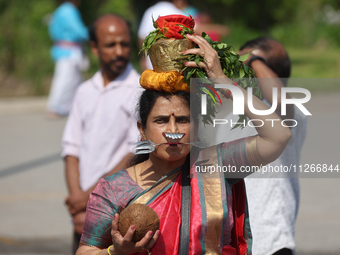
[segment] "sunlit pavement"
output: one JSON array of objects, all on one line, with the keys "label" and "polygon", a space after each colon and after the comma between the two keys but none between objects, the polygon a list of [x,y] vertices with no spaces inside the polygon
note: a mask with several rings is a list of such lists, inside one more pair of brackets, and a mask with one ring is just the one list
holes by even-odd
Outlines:
[{"label": "sunlit pavement", "polygon": [[44,113],[46,98],[30,98],[12,101],[0,101],[0,123],[1,129],[0,138],[1,142],[0,175],[0,254],[70,254],[72,227],[69,216],[63,202],[67,192],[64,179],[63,163],[60,157],[61,147],[60,141],[66,118],[51,120],[45,118]]},{"label": "sunlit pavement", "polygon": [[[27,255],[40,254],[70,254],[72,227],[69,216],[63,202],[67,192],[64,179],[63,163],[59,157],[61,150],[60,141],[66,118],[51,120],[45,118],[44,113],[46,98],[27,98],[29,99],[0,100],[0,229],[0,254],[23,254]],[[298,254],[303,255],[340,254],[340,200],[338,196],[340,192],[340,178],[330,179],[309,179],[301,178],[300,182],[301,186],[301,200],[299,214],[296,227],[296,239]],[[311,96],[312,100],[307,105],[308,110],[314,115],[309,117],[308,132],[301,159],[301,163],[315,163],[340,164],[339,150],[340,138],[340,93]]]}]

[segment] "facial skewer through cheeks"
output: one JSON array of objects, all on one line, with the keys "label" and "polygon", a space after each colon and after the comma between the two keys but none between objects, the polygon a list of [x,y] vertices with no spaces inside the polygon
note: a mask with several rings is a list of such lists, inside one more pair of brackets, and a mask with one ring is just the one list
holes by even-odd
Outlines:
[{"label": "facial skewer through cheeks", "polygon": [[134,148],[135,152],[135,154],[147,154],[153,152],[156,148],[156,146],[164,144],[196,144],[194,143],[180,143],[180,140],[187,134],[183,133],[175,133],[163,132],[162,134],[166,140],[168,142],[166,143],[156,144],[153,142],[149,140],[146,140],[135,143],[136,147]]}]

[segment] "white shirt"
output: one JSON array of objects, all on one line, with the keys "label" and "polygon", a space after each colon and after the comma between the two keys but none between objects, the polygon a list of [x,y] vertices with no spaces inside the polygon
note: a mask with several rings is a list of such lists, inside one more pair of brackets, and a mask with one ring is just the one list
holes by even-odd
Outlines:
[{"label": "white shirt", "polygon": [[63,136],[62,143],[63,148],[62,155],[64,157],[68,155],[79,158],[80,187],[85,191],[95,184],[102,176],[109,172],[130,152],[132,152],[133,144],[138,141],[139,133],[136,126],[136,122],[135,109],[142,90],[139,84],[139,75],[134,69],[130,63],[123,73],[105,87],[101,72],[99,71],[90,79],[81,84],[75,95],[73,106],[66,125]]},{"label": "white shirt", "polygon": [[[298,173],[269,174],[254,173],[245,179],[246,189],[249,208],[249,219],[253,238],[252,255],[270,255],[283,248],[287,248],[294,251],[295,247],[294,235],[295,225],[298,210],[300,191],[299,186]],[[306,134],[307,119],[305,115],[294,105],[294,118],[299,124],[295,127],[291,128],[292,136],[287,146],[279,158],[270,164],[272,166],[287,166],[294,165],[298,166],[302,147]],[[238,128],[230,131],[230,125],[219,125],[217,128],[216,139],[216,143],[230,141],[249,136],[257,135],[257,132],[255,128],[247,126],[243,129]],[[230,124],[230,118],[235,123],[238,119],[238,115],[229,114],[225,118]]]},{"label": "white shirt", "polygon": [[[164,1],[160,1],[146,10],[142,18],[139,28],[138,32],[138,36],[139,38],[144,40],[149,33],[155,29],[153,25],[152,16],[155,21],[157,20],[159,16],[163,16],[175,14],[185,15],[185,13],[181,10],[176,7],[173,3]],[[147,59],[147,69],[153,69],[149,56]],[[143,52],[140,54],[144,54]]]}]

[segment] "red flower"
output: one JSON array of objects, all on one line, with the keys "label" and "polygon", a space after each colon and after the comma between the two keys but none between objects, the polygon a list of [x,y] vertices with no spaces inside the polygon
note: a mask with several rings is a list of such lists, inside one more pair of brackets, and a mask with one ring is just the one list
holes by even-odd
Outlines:
[{"label": "red flower", "polygon": [[190,29],[193,29],[195,25],[195,22],[192,16],[188,17],[183,15],[168,15],[166,16],[159,16],[155,23],[165,36],[168,38],[182,39],[184,37],[179,33],[181,32],[183,28],[177,25],[179,25],[179,24],[184,26]]}]

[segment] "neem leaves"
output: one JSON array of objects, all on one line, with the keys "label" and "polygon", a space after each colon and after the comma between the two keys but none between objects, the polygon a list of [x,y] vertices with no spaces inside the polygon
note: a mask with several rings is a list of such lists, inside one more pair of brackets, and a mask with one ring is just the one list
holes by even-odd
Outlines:
[{"label": "neem leaves", "polygon": [[[214,41],[203,31],[202,36],[212,47],[218,54],[223,72],[226,76],[232,79],[236,79],[238,84],[245,89],[249,87],[253,87],[253,94],[261,99],[262,96],[252,69],[243,63],[249,57],[250,53],[241,56],[236,53],[233,47],[222,42]],[[207,76],[205,70],[199,67],[183,67],[182,71],[186,82],[190,87],[190,78],[199,78],[202,85],[203,86],[198,88],[197,92],[201,97],[201,94],[206,94],[210,95],[207,99],[207,115],[203,115],[203,124],[213,124],[213,119],[216,115],[217,95],[207,87],[214,85],[207,79]],[[152,31],[145,39],[141,51],[144,50],[146,55],[153,43],[161,39],[166,39],[166,37],[153,20],[156,30]],[[200,67],[200,62],[207,61],[199,55],[193,54],[189,54],[175,60],[184,62],[193,61]],[[182,25],[178,24],[182,29],[179,33],[184,37],[188,34],[193,34],[193,29],[190,29]],[[238,122],[242,123],[248,118],[244,115],[240,115]],[[241,126],[243,129],[244,125],[238,124],[233,127],[233,129]],[[205,84],[209,86],[204,86]]]},{"label": "neem leaves", "polygon": [[[257,85],[257,81],[255,78],[253,70],[243,63],[248,57],[249,57],[250,53],[240,56],[235,52],[233,47],[229,46],[225,43],[216,41],[215,43],[207,34],[203,32],[202,36],[212,47],[218,54],[223,72],[228,78],[236,79],[239,85],[244,88],[252,87],[254,95],[261,98],[261,93],[259,88]],[[205,77],[208,77],[204,69],[197,67],[196,68],[190,67],[191,68],[184,67],[183,72],[184,77],[187,84],[190,85],[190,78],[200,78],[203,84],[214,85]],[[216,112],[216,108],[214,103],[216,100],[210,96],[207,101],[207,115],[202,116],[204,124],[212,124],[211,116],[215,117]],[[187,61],[193,61],[200,66],[200,62],[207,61],[200,56],[195,54],[190,54],[192,55],[187,55]],[[242,122],[247,119],[245,115],[240,115],[238,122]],[[198,90],[198,94],[202,94],[202,90]],[[237,124],[234,128],[243,125]]]}]

